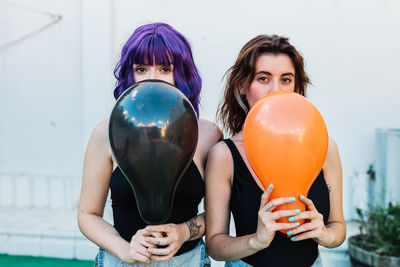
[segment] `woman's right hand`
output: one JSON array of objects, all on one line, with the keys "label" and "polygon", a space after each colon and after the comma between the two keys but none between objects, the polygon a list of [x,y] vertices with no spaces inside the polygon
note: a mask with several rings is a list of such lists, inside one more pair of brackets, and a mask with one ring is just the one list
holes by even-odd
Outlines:
[{"label": "woman's right hand", "polygon": [[258,221],[257,230],[253,237],[249,240],[251,248],[257,251],[261,250],[269,246],[275,236],[275,232],[280,230],[294,228],[298,226],[298,223],[279,223],[275,221],[277,220],[286,217],[297,215],[299,211],[293,210],[281,210],[274,212],[273,211],[276,207],[282,204],[289,203],[295,201],[295,197],[287,197],[274,199],[268,202],[268,200],[273,189],[272,183],[264,192],[261,197],[260,206],[258,213]]},{"label": "woman's right hand", "polygon": [[121,259],[126,263],[132,265],[138,262],[142,262],[148,264],[150,263],[151,259],[151,254],[146,249],[150,247],[153,248],[156,246],[146,241],[147,237],[151,236],[151,233],[144,228],[137,231],[135,235],[132,238],[129,244],[129,245],[125,250],[124,255]]}]

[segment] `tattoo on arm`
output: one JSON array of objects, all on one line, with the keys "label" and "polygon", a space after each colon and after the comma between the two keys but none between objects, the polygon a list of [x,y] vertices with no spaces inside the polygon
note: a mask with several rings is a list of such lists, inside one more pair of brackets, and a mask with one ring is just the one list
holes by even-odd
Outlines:
[{"label": "tattoo on arm", "polygon": [[330,193],[332,189],[331,186],[331,185],[327,184],[328,190]]},{"label": "tattoo on arm", "polygon": [[189,240],[190,240],[195,237],[199,235],[201,227],[201,225],[197,224],[197,220],[196,222],[197,216],[195,216],[195,217],[184,223],[187,225],[187,226],[189,230],[190,235],[188,239]]}]

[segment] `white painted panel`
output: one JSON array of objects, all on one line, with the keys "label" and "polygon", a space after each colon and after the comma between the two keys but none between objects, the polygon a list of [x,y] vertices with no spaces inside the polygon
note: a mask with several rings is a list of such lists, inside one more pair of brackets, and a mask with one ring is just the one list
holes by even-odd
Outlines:
[{"label": "white painted panel", "polygon": [[32,207],[32,193],[31,180],[28,176],[24,175],[18,175],[14,177],[15,179],[15,194],[16,192],[15,206],[18,208]]},{"label": "white painted panel", "polygon": [[33,199],[33,207],[36,208],[45,208],[49,207],[49,187],[48,178],[41,176],[43,175],[38,175],[33,177],[32,178],[32,183],[33,185],[31,191],[32,189]]},{"label": "white painted panel", "polygon": [[15,183],[13,177],[14,176],[4,174],[0,176],[0,207],[7,207],[14,206],[15,204]]}]

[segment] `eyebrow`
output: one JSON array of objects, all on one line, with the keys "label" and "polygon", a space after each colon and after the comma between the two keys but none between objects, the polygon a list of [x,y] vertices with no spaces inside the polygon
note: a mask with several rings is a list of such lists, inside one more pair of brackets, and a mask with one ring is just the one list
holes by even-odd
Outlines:
[{"label": "eyebrow", "polygon": [[[174,64],[167,65],[165,64],[155,64],[158,65],[166,67],[174,67]],[[133,66],[151,66],[153,65],[143,64],[145,63],[141,64],[138,64],[134,63]]]},{"label": "eyebrow", "polygon": [[[272,75],[270,72],[266,71],[260,71],[255,74],[256,75],[261,74]],[[291,76],[295,77],[295,75],[293,73],[289,72],[288,73],[284,73],[280,76]]]}]

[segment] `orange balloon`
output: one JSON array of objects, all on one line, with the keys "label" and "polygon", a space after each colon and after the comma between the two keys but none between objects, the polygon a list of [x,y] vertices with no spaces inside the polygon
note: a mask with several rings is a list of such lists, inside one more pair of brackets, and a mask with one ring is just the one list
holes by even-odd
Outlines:
[{"label": "orange balloon", "polygon": [[[293,92],[281,91],[268,94],[257,102],[250,111],[245,122],[243,135],[245,151],[250,164],[265,188],[270,184],[275,185],[269,199],[284,197],[296,197],[296,202],[280,205],[275,210],[294,209],[305,210],[305,204],[298,199],[300,195],[306,196],[313,182],[318,175],[324,163],[328,147],[328,134],[326,125],[321,115],[314,105],[301,95]],[[282,218],[278,222],[288,222],[288,218]],[[282,230],[283,234],[289,230]],[[302,224],[304,220],[297,221]]]}]

